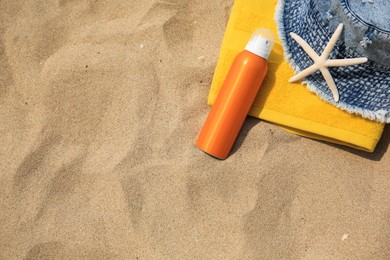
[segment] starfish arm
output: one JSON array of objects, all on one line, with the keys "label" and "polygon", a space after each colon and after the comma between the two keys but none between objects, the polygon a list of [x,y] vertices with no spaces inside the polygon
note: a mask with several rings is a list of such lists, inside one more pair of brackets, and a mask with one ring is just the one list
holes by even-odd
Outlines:
[{"label": "starfish arm", "polygon": [[307,68],[296,75],[289,79],[289,82],[295,82],[304,78],[310,75],[319,69],[319,67],[315,64],[313,64],[313,65]]},{"label": "starfish arm", "polygon": [[342,59],[339,59],[327,60],[325,64],[326,67],[333,67],[348,66],[362,64],[367,62],[368,60],[369,59],[363,57],[363,58]]},{"label": "starfish arm", "polygon": [[325,59],[327,59],[332,51],[336,43],[340,36],[343,29],[343,25],[344,24],[340,23],[331,38],[324,50],[321,56],[322,57]]},{"label": "starfish arm", "polygon": [[320,70],[330,89],[332,93],[334,99],[337,103],[339,100],[339,93],[336,85],[329,71],[326,67],[324,67],[320,69]]},{"label": "starfish arm", "polygon": [[313,61],[316,61],[319,57],[319,55],[312,49],[308,43],[299,36],[298,35],[294,33],[290,33],[290,35],[302,48],[310,57]]}]

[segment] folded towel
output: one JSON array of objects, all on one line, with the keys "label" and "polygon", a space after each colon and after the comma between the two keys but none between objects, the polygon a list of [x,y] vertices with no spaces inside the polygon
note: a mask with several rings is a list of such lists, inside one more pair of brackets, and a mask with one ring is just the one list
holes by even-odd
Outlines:
[{"label": "folded towel", "polygon": [[288,79],[294,75],[293,71],[284,59],[282,46],[280,40],[277,36],[277,30],[274,16],[277,0],[236,0],[233,7],[222,45],[219,60],[215,72],[208,101],[209,105],[213,104],[233,60],[238,53],[244,49],[253,31],[259,28],[270,28],[276,36],[276,43],[269,59],[267,76],[260,90],[253,106],[249,114],[253,116],[276,124],[289,131],[299,135],[343,145],[370,152],[374,151],[384,129],[384,124],[368,120],[356,115],[349,114],[323,101],[298,83],[288,83]]}]

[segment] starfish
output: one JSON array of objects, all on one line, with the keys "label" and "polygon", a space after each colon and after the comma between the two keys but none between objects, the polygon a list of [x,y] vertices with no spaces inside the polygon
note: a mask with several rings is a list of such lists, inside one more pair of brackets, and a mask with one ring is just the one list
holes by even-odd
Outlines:
[{"label": "starfish", "polygon": [[364,57],[359,58],[341,59],[328,59],[343,29],[343,25],[341,22],[338,26],[324,50],[320,57],[313,49],[312,49],[308,43],[295,33],[290,33],[291,37],[298,43],[314,62],[313,65],[305,69],[298,74],[292,77],[288,82],[295,82],[306,77],[319,70],[322,74],[328,85],[332,93],[334,99],[337,103],[339,100],[339,93],[336,85],[327,67],[335,67],[348,66],[360,64],[364,63],[368,61],[368,59]]}]

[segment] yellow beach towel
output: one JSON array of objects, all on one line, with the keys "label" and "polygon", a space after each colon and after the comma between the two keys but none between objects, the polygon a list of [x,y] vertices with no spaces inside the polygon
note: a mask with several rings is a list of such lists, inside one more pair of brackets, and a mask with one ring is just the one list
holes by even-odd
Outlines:
[{"label": "yellow beach towel", "polygon": [[236,0],[234,4],[221,48],[220,56],[214,76],[208,101],[209,105],[213,104],[233,60],[238,53],[243,50],[251,35],[257,28],[270,28],[276,36],[276,43],[269,59],[267,76],[260,90],[253,106],[249,114],[253,116],[276,124],[293,133],[316,139],[344,145],[361,150],[373,152],[383,132],[384,124],[379,123],[365,119],[359,116],[350,114],[335,107],[321,100],[314,94],[308,91],[304,85],[288,83],[288,79],[294,75],[292,70],[284,59],[282,45],[277,36],[277,30],[274,16],[277,0]]}]

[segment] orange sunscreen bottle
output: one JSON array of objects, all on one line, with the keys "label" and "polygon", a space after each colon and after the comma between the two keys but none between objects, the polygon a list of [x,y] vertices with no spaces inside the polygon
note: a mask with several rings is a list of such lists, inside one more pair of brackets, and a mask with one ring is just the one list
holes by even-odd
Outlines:
[{"label": "orange sunscreen bottle", "polygon": [[267,72],[267,61],[274,43],[274,37],[272,31],[268,29],[259,29],[253,34],[244,51],[238,54],[234,60],[203,127],[196,142],[196,146],[205,152],[220,159],[226,159],[230,152],[251,107],[254,101]]}]

